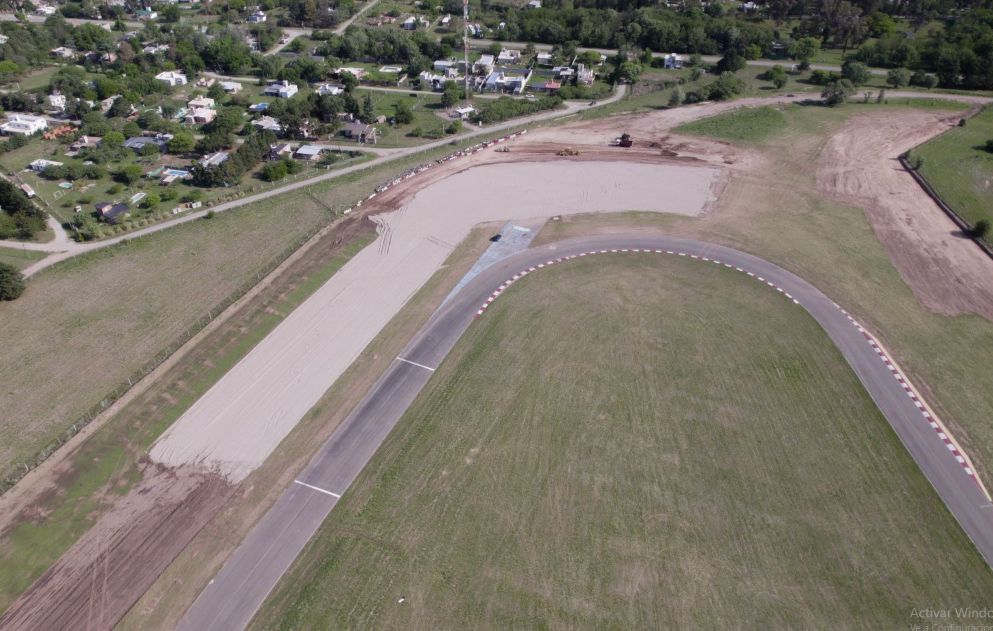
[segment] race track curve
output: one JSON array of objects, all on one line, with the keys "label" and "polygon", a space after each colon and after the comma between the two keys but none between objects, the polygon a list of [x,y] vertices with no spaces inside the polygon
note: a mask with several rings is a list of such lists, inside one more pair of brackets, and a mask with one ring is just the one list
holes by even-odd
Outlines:
[{"label": "race track curve", "polygon": [[965,457],[873,339],[845,311],[807,281],[763,259],[730,248],[676,237],[639,235],[611,235],[566,240],[520,252],[486,269],[433,314],[379,380],[246,538],[186,613],[179,629],[200,631],[244,629],[282,576],[424,386],[433,372],[475,318],[485,315],[485,309],[516,277],[576,258],[635,251],[645,256],[684,256],[696,258],[702,264],[716,264],[739,270],[744,277],[769,285],[769,300],[780,301],[784,308],[804,308],[820,324],[844,357],[938,494],[986,560],[993,566],[993,506]]}]

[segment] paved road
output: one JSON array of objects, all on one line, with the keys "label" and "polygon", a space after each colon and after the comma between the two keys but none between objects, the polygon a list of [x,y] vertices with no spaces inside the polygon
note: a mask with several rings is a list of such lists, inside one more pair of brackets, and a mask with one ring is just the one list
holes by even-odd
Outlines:
[{"label": "paved road", "polygon": [[[503,130],[568,116],[618,101],[626,94],[627,85],[620,85],[613,95],[592,105],[586,102],[569,102],[563,107],[481,128],[472,128],[460,135],[406,148],[400,148],[386,155],[382,155],[368,161],[329,172],[229,202],[216,205],[119,236],[95,242],[80,243],[72,242],[49,244],[37,244],[30,249],[53,252],[52,254],[24,269],[23,274],[28,277],[61,261],[92,251],[163,230],[204,217],[209,212],[220,213],[321,182],[342,177],[353,172],[377,166],[394,160],[424,152],[456,142],[482,136],[494,135]],[[4,246],[19,247],[21,242],[0,242]],[[360,149],[360,145],[352,145]]]},{"label": "paved road", "polygon": [[[616,235],[576,239],[527,250],[503,260],[480,274],[435,313],[381,377],[365,399],[357,406],[230,558],[184,616],[180,630],[236,630],[245,628],[273,588],[389,433],[494,290],[519,271],[558,258],[596,250],[630,248],[668,250],[715,259],[750,272],[779,287],[822,325],[954,516],[988,562],[993,563],[993,504],[931,426],[871,345],[840,308],[811,284],[772,263],[733,249],[680,238],[638,235]],[[781,303],[781,308],[800,308],[770,286],[769,299]]]}]

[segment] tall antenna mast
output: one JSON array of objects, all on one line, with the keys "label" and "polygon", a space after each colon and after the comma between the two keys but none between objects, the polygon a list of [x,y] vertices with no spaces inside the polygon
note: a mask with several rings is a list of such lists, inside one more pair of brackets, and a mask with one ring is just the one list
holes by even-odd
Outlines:
[{"label": "tall antenna mast", "polygon": [[469,0],[463,0],[463,16],[464,30],[463,34],[464,54],[464,69],[465,99],[468,103],[469,95],[469,84],[470,68],[468,63],[469,19],[468,21],[469,11]]}]

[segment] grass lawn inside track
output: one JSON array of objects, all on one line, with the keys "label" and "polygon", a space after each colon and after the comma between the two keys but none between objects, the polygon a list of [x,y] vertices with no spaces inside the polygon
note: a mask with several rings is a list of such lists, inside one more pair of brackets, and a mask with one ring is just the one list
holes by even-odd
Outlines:
[{"label": "grass lawn inside track", "polygon": [[[912,155],[919,157],[922,161],[919,172],[951,208],[971,226],[983,219],[993,221],[993,156],[984,146],[987,140],[993,139],[993,109],[985,109],[962,126],[954,128],[913,150]],[[993,243],[993,236],[986,236],[987,243]]]},{"label": "grass lawn inside track", "polygon": [[717,266],[656,255],[616,254],[557,265],[515,283],[467,332],[253,621],[254,628],[498,629],[515,628],[893,628],[914,623],[914,607],[984,607],[993,595],[993,576],[928,484],[829,339],[807,313],[764,285]]}]

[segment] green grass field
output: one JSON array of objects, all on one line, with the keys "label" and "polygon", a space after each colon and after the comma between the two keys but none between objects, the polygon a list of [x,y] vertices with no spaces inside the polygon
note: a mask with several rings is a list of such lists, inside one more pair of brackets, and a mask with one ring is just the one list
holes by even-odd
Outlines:
[{"label": "green grass field", "polygon": [[967,121],[965,127],[956,127],[915,149],[912,153],[923,160],[919,171],[944,200],[971,226],[982,219],[993,220],[993,154],[983,148],[986,141],[993,138],[993,110],[987,109]]},{"label": "green grass field", "polygon": [[987,602],[993,591],[993,575],[965,538],[820,327],[805,313],[762,285],[733,272],[685,260],[620,255],[557,266],[514,285],[465,335],[268,601],[252,626],[257,629],[344,628],[410,629],[493,628],[895,628],[912,622],[911,609],[925,602],[951,607]]},{"label": "green grass field", "polygon": [[5,263],[13,266],[19,269],[23,269],[32,263],[45,257],[47,253],[6,247],[0,247],[0,263]]},{"label": "green grass field", "polygon": [[738,110],[722,115],[703,119],[682,125],[674,130],[679,133],[687,133],[713,137],[734,142],[759,143],[774,134],[785,124],[785,117],[779,108],[766,106]]}]

